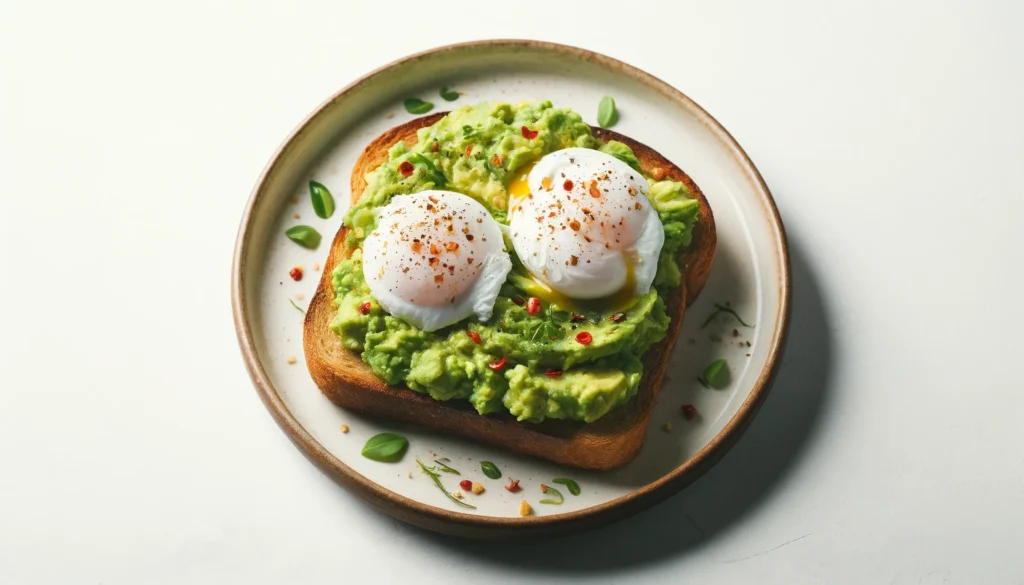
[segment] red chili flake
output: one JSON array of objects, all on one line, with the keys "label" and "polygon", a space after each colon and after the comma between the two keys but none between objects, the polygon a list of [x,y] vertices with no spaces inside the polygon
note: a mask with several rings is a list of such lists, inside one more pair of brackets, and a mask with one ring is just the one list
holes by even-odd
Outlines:
[{"label": "red chili flake", "polygon": [[515,480],[509,477],[509,484],[504,488],[507,490],[514,493],[520,491],[521,489],[519,485],[520,480]]},{"label": "red chili flake", "polygon": [[524,125],[521,129],[522,134],[524,138],[531,139],[531,140],[537,137],[539,132],[535,130],[531,131],[528,127]]},{"label": "red chili flake", "polygon": [[539,298],[535,297],[530,297],[526,303],[526,310],[529,315],[537,315],[540,311],[540,302]]},{"label": "red chili flake", "polygon": [[358,309],[361,314],[365,315],[369,313],[371,309],[371,303],[367,301],[359,305]]},{"label": "red chili flake", "polygon": [[567,191],[571,191],[573,187],[574,186],[572,181],[567,179],[563,184],[563,189]]},{"label": "red chili flake", "polygon": [[483,343],[482,342],[481,337],[478,332],[472,331],[467,331],[467,335],[472,339],[474,343],[479,344]]},{"label": "red chili flake", "polygon": [[465,480],[460,481],[459,485],[461,489],[466,490],[468,491],[472,489],[473,482],[467,479]]},{"label": "red chili flake", "polygon": [[593,340],[592,334],[585,331],[580,333],[576,336],[575,340],[583,345],[589,345]]},{"label": "red chili flake", "polygon": [[609,320],[615,322],[619,322],[625,319],[626,315],[624,314],[626,313],[618,312],[609,316]]},{"label": "red chili flake", "polygon": [[570,316],[570,322],[573,323],[581,322],[586,320],[586,316],[578,313],[572,312]]},{"label": "red chili flake", "polygon": [[492,164],[495,166],[499,167],[502,165],[502,161],[499,155],[495,154],[492,158]]},{"label": "red chili flake", "polygon": [[523,298],[519,296],[516,296],[511,299],[513,303],[519,306],[523,306],[525,302]]},{"label": "red chili flake", "polygon": [[408,161],[403,161],[398,168],[399,171],[403,176],[408,177],[412,175],[414,170],[414,166]]},{"label": "red chili flake", "polygon": [[546,493],[548,491],[548,487],[547,485],[542,483],[540,486],[542,493]]},{"label": "red chili flake", "polygon": [[558,370],[554,370],[550,368],[548,368],[544,374],[548,377],[554,378],[561,377],[562,373],[562,371]]},{"label": "red chili flake", "polygon": [[697,414],[697,409],[691,404],[686,404],[682,406],[682,413],[686,420],[692,420]]},{"label": "red chili flake", "polygon": [[303,274],[303,269],[299,266],[295,266],[290,270],[289,275],[294,281],[301,281]]},{"label": "red chili flake", "polygon": [[435,140],[433,143],[432,147],[432,151],[434,152],[438,152],[439,150],[439,142]]},{"label": "red chili flake", "polygon": [[494,371],[499,371],[503,369],[507,362],[507,358],[503,357],[501,359],[489,362],[488,367]]},{"label": "red chili flake", "polygon": [[474,145],[470,144],[466,147],[465,153],[467,157],[471,156],[472,154],[473,146]]}]

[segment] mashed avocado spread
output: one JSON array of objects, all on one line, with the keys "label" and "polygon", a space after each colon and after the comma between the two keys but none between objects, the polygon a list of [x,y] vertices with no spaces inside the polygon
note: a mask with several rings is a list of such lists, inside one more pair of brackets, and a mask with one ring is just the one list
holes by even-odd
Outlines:
[{"label": "mashed avocado spread", "polygon": [[[658,213],[667,234],[651,292],[614,307],[575,305],[556,299],[543,303],[539,315],[527,314],[523,299],[543,295],[506,241],[514,266],[495,304],[491,319],[483,323],[473,318],[427,333],[385,312],[372,296],[363,278],[360,244],[375,227],[376,209],[387,204],[393,196],[433,189],[456,191],[480,201],[500,224],[506,224],[510,186],[541,156],[563,148],[580,147],[601,150],[640,170],[635,154],[624,143],[598,141],[578,113],[543,101],[523,104],[487,103],[460,108],[418,133],[418,143],[409,148],[400,143],[392,148],[387,161],[366,176],[367,187],[357,204],[350,209],[344,221],[351,229],[346,244],[357,249],[336,267],[332,275],[338,312],[331,324],[346,348],[360,352],[363,360],[390,385],[400,384],[438,400],[468,399],[481,415],[507,411],[521,421],[539,422],[547,418],[594,421],[635,395],[643,372],[641,358],[651,345],[665,337],[670,322],[662,299],[682,282],[676,258],[680,249],[689,244],[699,205],[682,182],[650,180],[650,201]],[[593,336],[590,345],[579,344],[574,338],[584,330]],[[410,176],[403,176],[398,167],[407,161],[415,167]],[[477,332],[481,341],[478,345],[466,331]],[[523,125],[537,133],[527,139]],[[488,367],[503,359],[501,368]]]}]

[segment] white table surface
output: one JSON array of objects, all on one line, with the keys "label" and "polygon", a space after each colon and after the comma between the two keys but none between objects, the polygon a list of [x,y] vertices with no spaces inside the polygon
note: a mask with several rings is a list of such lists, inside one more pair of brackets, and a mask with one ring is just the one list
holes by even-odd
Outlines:
[{"label": "white table surface", "polygon": [[[556,12],[554,2],[476,3],[460,9],[438,3],[374,2],[355,9],[335,0],[256,9],[243,2],[124,2],[2,3],[0,12],[0,583],[496,583],[500,582],[1005,583],[1024,583],[1024,346],[1022,342],[1024,113],[1024,6],[1019,2],[884,2],[686,3],[664,9],[647,2],[575,2]],[[366,71],[409,53],[445,43],[491,37],[527,37],[575,44],[628,61],[676,85],[717,117],[744,146],[773,190],[790,235],[794,286],[791,337],[782,372],[760,415],[735,449],[693,487],[648,512],[603,530],[552,541],[504,544],[461,541],[411,528],[371,511],[318,472],[275,426],[250,385],[234,337],[228,293],[232,246],[243,206],[262,167],[293,127],[326,97]]]}]

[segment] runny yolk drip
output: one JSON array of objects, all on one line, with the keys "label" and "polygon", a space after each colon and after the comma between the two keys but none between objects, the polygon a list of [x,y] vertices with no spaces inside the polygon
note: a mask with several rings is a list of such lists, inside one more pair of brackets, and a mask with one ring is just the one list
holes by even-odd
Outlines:
[{"label": "runny yolk drip", "polygon": [[530,189],[528,181],[529,174],[537,162],[535,161],[525,165],[516,172],[509,184],[508,189],[509,195],[515,200],[521,199],[530,193]]},{"label": "runny yolk drip", "polygon": [[594,299],[576,299],[552,289],[542,282],[535,278],[531,278],[537,285],[535,293],[537,297],[546,302],[557,306],[564,310],[579,312],[593,311],[610,312],[618,312],[627,310],[635,304],[638,298],[636,292],[636,280],[633,263],[627,254],[623,253],[623,257],[626,263],[626,280],[620,290],[608,296]]}]

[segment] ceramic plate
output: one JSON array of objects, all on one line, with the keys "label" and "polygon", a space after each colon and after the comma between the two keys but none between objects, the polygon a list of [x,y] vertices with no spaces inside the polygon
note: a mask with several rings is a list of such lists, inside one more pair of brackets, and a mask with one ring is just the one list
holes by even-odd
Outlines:
[{"label": "ceramic plate", "polygon": [[[370,74],[336,94],[304,121],[267,166],[246,208],[236,245],[233,280],[233,310],[240,345],[259,394],[281,427],[316,465],[374,506],[405,521],[443,532],[486,537],[518,536],[579,530],[624,517],[655,503],[684,487],[722,456],[743,431],[765,397],[780,359],[786,333],[789,297],[789,264],[784,233],[775,205],[759,173],[732,137],[706,112],[680,92],[652,76],[616,60],[576,48],[530,41],[489,41],[443,47],[400,60]],[[639,457],[613,472],[583,472],[406,425],[362,417],[334,406],[315,387],[302,361],[302,313],[321,277],[316,267],[323,264],[349,198],[349,174],[361,150],[380,133],[413,117],[402,108],[404,99],[416,96],[446,109],[487,100],[519,101],[545,99],[575,109],[594,125],[599,101],[604,94],[614,96],[621,115],[614,129],[654,148],[685,170],[705,192],[715,214],[719,248],[710,278],[698,301],[689,310]],[[460,479],[483,481],[487,492],[466,498],[476,509],[455,506],[417,467],[416,458],[428,463],[443,457],[463,475],[441,474],[446,489],[454,492]],[[410,448],[400,463],[380,463],[361,457],[360,451],[367,438],[387,430],[407,435]],[[329,220],[318,219],[312,211],[307,184],[311,178],[329,187],[340,208]],[[582,488],[578,496],[566,495],[562,506],[541,504],[540,484],[561,477],[574,478]],[[727,359],[731,381],[725,389],[706,389],[696,380],[705,366],[719,358]],[[311,224],[325,236],[319,250],[309,251],[284,238],[285,229],[297,224]],[[729,304],[751,327],[723,314],[702,327],[717,304]],[[480,471],[481,460],[493,461],[504,474],[501,480],[486,479]],[[445,86],[462,93],[457,102],[444,102],[437,93]],[[519,479],[524,491],[514,494],[502,488],[509,477]],[[531,503],[535,514],[522,519],[517,510],[522,498]],[[298,283],[288,277],[291,267],[302,265],[306,276]],[[688,421],[681,413],[682,405],[694,405],[698,415]]]}]

